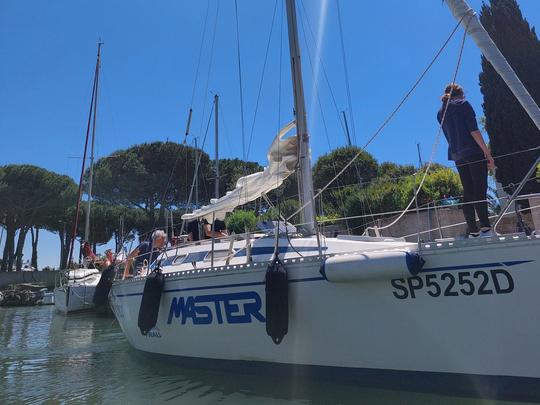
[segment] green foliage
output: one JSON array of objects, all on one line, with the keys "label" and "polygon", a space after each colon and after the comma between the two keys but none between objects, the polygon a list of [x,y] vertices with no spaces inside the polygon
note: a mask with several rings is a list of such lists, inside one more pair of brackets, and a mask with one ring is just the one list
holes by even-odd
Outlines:
[{"label": "green foliage", "polygon": [[[58,228],[66,211],[75,201],[77,193],[77,187],[71,178],[54,173],[39,167],[28,165],[7,165],[0,168],[0,222],[6,229],[6,241],[3,257],[2,270],[10,269],[16,258],[18,269],[22,263],[22,253],[26,234],[31,227],[53,229]],[[18,241],[16,246],[14,238],[17,231],[19,231]]]},{"label": "green foliage", "polygon": [[[170,142],[155,142],[135,145],[125,150],[116,151],[109,156],[96,161],[94,172],[94,194],[97,199],[110,204],[119,204],[131,208],[136,207],[143,210],[153,219],[155,210],[163,199],[164,207],[184,205],[187,201],[195,169],[196,155],[201,154],[201,161],[198,174],[199,180],[199,201],[207,201],[214,188],[208,187],[206,180],[212,177],[210,162],[207,154],[198,149]],[[174,171],[171,177],[171,172],[174,167]]]},{"label": "green foliage", "polygon": [[41,226],[48,221],[49,217],[65,209],[74,202],[77,191],[77,187],[71,178],[54,173],[39,167],[28,165],[9,165],[0,168],[0,218],[15,222],[18,227],[27,226]]},{"label": "green foliage", "polygon": [[[540,145],[540,133],[502,79],[486,59],[482,57],[482,71],[480,75],[481,90],[484,97],[485,128],[489,136],[491,149],[498,169],[496,173],[497,180],[505,187],[519,183],[540,153],[538,150],[505,157],[496,156],[528,149]],[[489,4],[483,4],[480,19],[483,25],[515,71],[536,102],[540,104],[540,76],[537,71],[540,64],[540,43],[534,30],[522,16],[519,6],[515,0],[490,0]],[[528,182],[522,191],[525,193],[540,192],[540,184],[536,182]]]},{"label": "green foliage", "polygon": [[[279,213],[281,213],[281,216],[286,219],[299,209],[299,201],[295,199],[289,199],[283,201],[279,204],[279,208],[277,207],[270,208],[261,218],[265,220],[275,220],[279,219]],[[295,224],[300,222],[300,215],[296,213],[288,222]]]},{"label": "green foliage", "polygon": [[[418,205],[424,205],[430,202],[438,201],[444,198],[462,196],[462,186],[458,174],[449,168],[439,168],[429,172],[421,189],[418,195]],[[415,180],[413,176],[407,178],[400,183],[401,194],[400,194],[401,204],[404,208],[414,195],[415,183],[417,187],[422,179],[423,173],[419,173]]]},{"label": "green foliage", "polygon": [[349,166],[339,178],[339,185],[347,185],[358,184],[370,181],[378,175],[378,166],[377,162],[372,155],[354,146],[348,146],[335,149],[327,154],[321,156],[314,165],[313,172],[314,185],[315,189],[319,189],[325,186],[353,159],[356,154],[360,153],[360,155],[351,166]]},{"label": "green foliage", "polygon": [[415,173],[416,169],[413,165],[402,165],[390,162],[383,162],[379,167],[378,173],[378,177],[395,178],[400,178],[406,176],[411,175]]},{"label": "green foliage", "polygon": [[248,229],[250,231],[256,230],[257,218],[253,211],[248,211],[238,210],[226,217],[226,226],[229,232],[238,234],[243,233]]},{"label": "green foliage", "polygon": [[319,223],[324,224],[326,225],[335,223],[338,218],[338,215],[334,213],[327,215],[320,215],[316,216],[316,221]]},{"label": "green foliage", "polygon": [[[355,233],[362,233],[366,226],[373,221],[372,214],[404,210],[414,195],[415,183],[418,187],[422,177],[422,173],[418,173],[416,180],[411,176],[404,178],[399,181],[389,180],[382,178],[363,189],[349,189],[348,194],[345,198],[345,211],[348,216],[366,216],[363,218],[350,219],[349,223]],[[462,189],[459,177],[451,168],[441,168],[428,174],[418,197],[419,206],[434,201],[452,196],[456,197],[462,195]]]}]

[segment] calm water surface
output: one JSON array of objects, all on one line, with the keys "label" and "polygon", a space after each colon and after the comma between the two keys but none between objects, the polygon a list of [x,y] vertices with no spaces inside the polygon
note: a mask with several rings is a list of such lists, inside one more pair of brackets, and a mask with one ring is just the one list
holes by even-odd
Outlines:
[{"label": "calm water surface", "polygon": [[319,381],[297,382],[284,379],[183,368],[177,365],[164,363],[130,348],[115,319],[97,318],[89,314],[66,317],[55,312],[54,306],[21,308],[0,308],[0,404],[87,403],[105,403],[154,404],[163,402],[193,404],[369,404],[502,404],[503,402],[485,401],[432,395],[379,390]]}]

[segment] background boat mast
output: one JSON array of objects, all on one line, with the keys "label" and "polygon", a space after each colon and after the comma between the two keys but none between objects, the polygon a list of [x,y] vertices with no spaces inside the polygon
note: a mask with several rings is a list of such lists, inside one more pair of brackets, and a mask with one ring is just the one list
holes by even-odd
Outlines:
[{"label": "background boat mast", "polygon": [[215,126],[215,171],[215,198],[218,199],[220,198],[219,189],[219,179],[220,175],[219,168],[219,156],[218,149],[219,145],[218,130],[218,107],[219,97],[216,93],[214,96]]},{"label": "background boat mast", "polygon": [[299,196],[300,205],[303,207],[302,212],[302,218],[301,222],[306,224],[307,231],[311,234],[315,233],[315,218],[313,200],[313,186],[309,140],[307,125],[303,85],[299,42],[298,35],[296,12],[295,0],[285,0],[287,14],[289,43],[294,100],[294,105],[297,133],[299,142],[298,147],[299,166],[297,172]]},{"label": "background boat mast", "polygon": [[95,136],[96,126],[97,106],[99,83],[100,59],[100,55],[101,45],[103,44],[100,39],[98,43],[97,62],[96,66],[95,89],[95,93],[93,113],[92,130],[90,157],[89,171],[88,186],[87,194],[88,194],[87,206],[85,218],[85,230],[84,239],[86,242],[90,242],[89,238],[90,236],[90,217],[92,194],[93,173],[94,159],[94,152]]}]

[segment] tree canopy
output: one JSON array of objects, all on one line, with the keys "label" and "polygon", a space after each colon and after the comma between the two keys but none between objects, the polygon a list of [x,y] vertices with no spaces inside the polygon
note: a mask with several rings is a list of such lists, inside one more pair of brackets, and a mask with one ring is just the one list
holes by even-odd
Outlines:
[{"label": "tree canopy", "polygon": [[[499,75],[488,61],[482,56],[482,71],[480,75],[480,85],[484,100],[485,128],[488,132],[491,148],[497,168],[496,178],[505,187],[520,182],[540,154],[539,150],[505,156],[500,156],[540,146],[540,132]],[[516,0],[490,0],[488,4],[483,4],[480,16],[481,22],[515,71],[537,104],[540,103],[540,76],[537,71],[540,64],[540,43],[535,31],[523,17]],[[530,181],[524,189],[524,193],[539,192],[540,188],[539,182]]]},{"label": "tree canopy", "polygon": [[186,203],[194,175],[196,158],[200,155],[200,164],[198,174],[199,179],[201,200],[207,199],[209,190],[205,180],[210,177],[211,169],[209,158],[207,154],[199,149],[170,142],[154,142],[136,145],[124,150],[119,150],[104,158],[98,160],[94,167],[94,197],[104,202],[143,209],[150,217],[154,215],[154,209],[159,206],[162,200],[165,207],[178,206]]},{"label": "tree canopy", "polygon": [[369,182],[377,176],[378,172],[378,164],[371,154],[354,146],[347,146],[338,148],[318,158],[313,169],[314,189],[319,189],[325,187],[359,152],[360,155],[351,166],[350,165],[339,178],[340,185],[343,186],[355,184],[362,184]]},{"label": "tree canopy", "polygon": [[[26,235],[31,227],[42,228],[50,228],[53,222],[58,220],[62,213],[70,205],[74,203],[77,191],[77,187],[71,178],[54,173],[42,168],[30,165],[7,165],[0,168],[0,222],[6,229],[6,242],[4,246],[2,265],[2,271],[10,270],[15,260],[17,268],[20,269],[22,262],[22,252]],[[15,246],[15,235],[18,231],[17,243]]]}]

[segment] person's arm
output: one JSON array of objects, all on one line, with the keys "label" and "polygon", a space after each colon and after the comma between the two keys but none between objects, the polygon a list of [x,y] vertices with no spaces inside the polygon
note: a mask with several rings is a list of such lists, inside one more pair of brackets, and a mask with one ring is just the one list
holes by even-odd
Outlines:
[{"label": "person's arm", "polygon": [[480,131],[476,130],[471,132],[471,135],[475,141],[482,150],[487,161],[488,169],[492,170],[496,167],[495,166],[494,160],[488,147],[485,143],[482,135]]},{"label": "person's arm", "polygon": [[212,231],[212,227],[210,224],[206,224],[204,225],[204,229],[205,235],[209,238],[213,238],[211,237],[218,238],[228,236],[222,232],[218,231]]},{"label": "person's arm", "polygon": [[135,258],[139,253],[139,248],[136,248],[129,254],[127,258],[123,276],[123,278],[129,277],[130,269],[132,265],[133,258]]},{"label": "person's arm", "polygon": [[479,129],[474,110],[469,102],[464,103],[465,118],[465,122],[468,130],[475,141],[483,152],[487,162],[488,169],[493,170],[495,167],[494,160],[489,149],[485,143],[482,135]]}]

